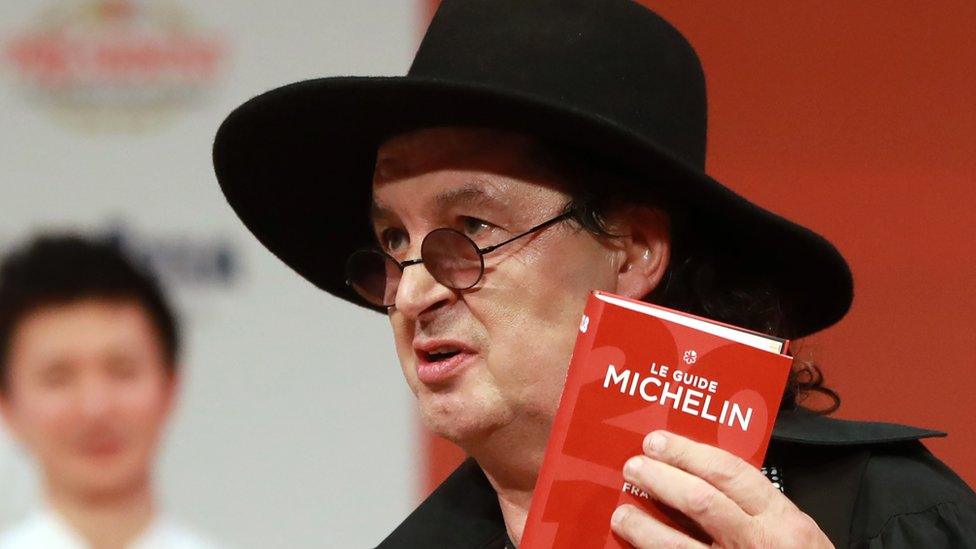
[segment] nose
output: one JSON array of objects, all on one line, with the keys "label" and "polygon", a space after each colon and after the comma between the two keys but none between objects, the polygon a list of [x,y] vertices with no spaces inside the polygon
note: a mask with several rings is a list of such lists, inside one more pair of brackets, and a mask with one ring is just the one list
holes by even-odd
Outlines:
[{"label": "nose", "polygon": [[79,391],[78,397],[79,411],[80,415],[88,419],[98,419],[110,412],[113,407],[111,391],[105,382],[101,380],[95,380],[89,379],[78,387]]},{"label": "nose", "polygon": [[456,299],[456,293],[451,289],[437,282],[427,269],[424,263],[404,267],[395,298],[395,308],[413,321],[426,311],[431,310]]}]

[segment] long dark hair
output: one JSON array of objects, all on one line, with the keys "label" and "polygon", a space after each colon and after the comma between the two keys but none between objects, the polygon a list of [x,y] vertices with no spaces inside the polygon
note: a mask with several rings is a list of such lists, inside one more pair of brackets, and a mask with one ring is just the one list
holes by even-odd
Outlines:
[{"label": "long dark hair", "polygon": [[[797,334],[783,296],[779,295],[762,272],[723,269],[722,265],[742,261],[744,247],[723,239],[721,235],[708,234],[693,230],[682,209],[664,198],[631,183],[636,176],[624,173],[577,151],[573,151],[540,141],[531,152],[532,161],[543,167],[568,186],[572,200],[567,208],[582,227],[597,236],[611,238],[615,236],[607,222],[609,212],[623,204],[639,202],[663,209],[669,215],[671,238],[671,257],[662,281],[645,299],[649,302],[779,337],[793,339]],[[837,392],[825,385],[822,369],[811,360],[794,355],[794,362],[781,403],[780,409],[795,408],[812,396],[818,396],[827,403],[814,409],[817,413],[830,414],[840,407],[840,398]]]}]

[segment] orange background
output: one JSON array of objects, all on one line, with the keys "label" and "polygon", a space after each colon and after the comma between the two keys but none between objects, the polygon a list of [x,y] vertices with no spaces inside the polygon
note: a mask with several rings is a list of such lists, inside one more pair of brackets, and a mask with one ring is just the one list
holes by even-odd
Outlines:
[{"label": "orange background", "polygon": [[[836,416],[907,423],[948,431],[951,436],[925,443],[971,485],[976,485],[974,414],[976,410],[976,292],[976,234],[971,211],[976,203],[976,102],[976,3],[966,0],[872,2],[751,0],[747,2],[643,0],[689,37],[704,64],[709,96],[708,173],[759,204],[820,232],[835,244],[851,264],[855,279],[855,300],[851,312],[838,325],[802,342],[799,350],[823,366],[827,383],[841,394],[843,403]],[[422,493],[435,487],[461,458],[460,450],[429,435],[425,440],[427,470]],[[423,0],[428,19],[438,1]]]}]

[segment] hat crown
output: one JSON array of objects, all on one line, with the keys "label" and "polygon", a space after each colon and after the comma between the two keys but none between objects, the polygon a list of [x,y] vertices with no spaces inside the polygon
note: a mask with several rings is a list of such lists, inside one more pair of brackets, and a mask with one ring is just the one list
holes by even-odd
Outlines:
[{"label": "hat crown", "polygon": [[607,120],[651,140],[692,166],[704,168],[706,136],[706,97],[702,67],[691,45],[676,29],[658,15],[629,0],[444,0],[435,14],[408,74],[415,76],[490,87],[536,96]]},{"label": "hat crown", "polygon": [[[852,302],[852,278],[844,259],[831,244],[813,232],[750,203],[707,175],[704,170],[706,114],[704,77],[696,54],[680,33],[655,14],[628,0],[443,0],[406,77],[328,77],[290,84],[252,98],[229,115],[218,131],[214,146],[214,167],[228,202],[260,241],[305,278],[338,297],[375,309],[347,285],[341,258],[375,242],[367,213],[377,147],[391,136],[423,127],[450,125],[482,125],[533,134],[591,154],[632,174],[634,189],[650,188],[688,213],[691,241],[706,243],[717,252],[714,267],[724,278],[781,298],[781,308],[792,323],[779,335],[799,338],[831,325],[844,315]],[[775,252],[784,249],[793,251],[787,258]],[[762,331],[764,323],[743,326]],[[738,318],[718,319],[740,324]]]}]

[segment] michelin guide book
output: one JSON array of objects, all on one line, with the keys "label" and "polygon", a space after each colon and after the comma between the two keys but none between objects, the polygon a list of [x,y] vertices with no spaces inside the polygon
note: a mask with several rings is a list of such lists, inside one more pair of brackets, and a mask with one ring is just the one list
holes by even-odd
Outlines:
[{"label": "michelin guide book", "polygon": [[619,505],[629,502],[669,525],[705,541],[705,534],[676,511],[653,501],[642,490],[623,481],[622,468],[628,458],[642,453],[642,441],[650,431],[662,429],[733,452],[757,468],[761,467],[793,359],[787,353],[788,341],[596,290],[590,295],[581,322],[564,389],[519,549],[564,548],[582,549],[627,548],[631,545],[611,532],[610,516]]}]

